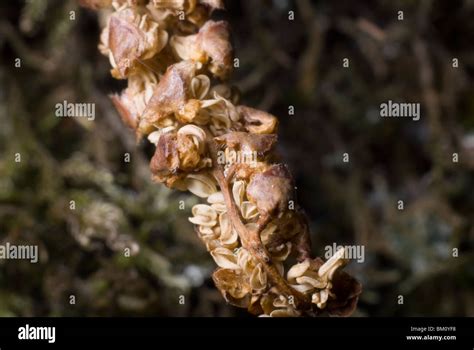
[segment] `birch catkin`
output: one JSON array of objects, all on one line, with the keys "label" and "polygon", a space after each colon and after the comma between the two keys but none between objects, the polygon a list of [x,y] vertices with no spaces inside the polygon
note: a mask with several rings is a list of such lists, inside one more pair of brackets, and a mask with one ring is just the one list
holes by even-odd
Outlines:
[{"label": "birch catkin", "polygon": [[282,316],[313,316],[325,311],[331,314],[350,315],[355,308],[361,289],[359,282],[340,270],[346,263],[343,249],[325,263],[319,258],[311,259],[309,232],[305,217],[294,201],[294,186],[286,165],[276,162],[273,151],[277,138],[277,119],[271,114],[241,105],[236,89],[226,83],[232,70],[233,59],[227,22],[208,19],[214,10],[223,8],[222,0],[113,0],[81,0],[82,5],[101,10],[105,26],[101,35],[99,50],[110,58],[112,77],[128,80],[128,87],[119,95],[110,96],[124,122],[135,131],[138,139],[146,138],[157,147],[149,165],[154,180],[172,188],[189,191],[203,199],[203,203],[193,206],[190,220],[218,267],[213,274],[214,282],[226,301],[257,315]]}]

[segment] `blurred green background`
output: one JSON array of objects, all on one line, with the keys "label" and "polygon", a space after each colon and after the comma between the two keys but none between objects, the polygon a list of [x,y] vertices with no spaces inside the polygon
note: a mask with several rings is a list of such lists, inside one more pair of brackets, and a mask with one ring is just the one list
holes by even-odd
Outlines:
[{"label": "blurred green background", "polygon": [[[333,243],[365,245],[365,262],[353,262],[348,268],[365,286],[356,316],[474,316],[474,20],[474,1],[382,1],[228,0],[227,13],[216,15],[230,20],[238,65],[233,80],[241,90],[243,103],[269,111],[280,118],[279,151],[294,173],[300,201],[311,221],[314,254],[324,255],[324,247]],[[74,0],[1,1],[0,3],[0,243],[37,244],[40,250],[40,262],[0,260],[0,316],[246,316],[246,312],[226,305],[210,279],[215,264],[197,238],[187,218],[196,199],[151,183],[147,160],[153,150],[143,144],[136,145],[134,134],[124,127],[106,95],[122,90],[126,82],[111,79],[108,60],[96,50],[100,32],[96,14],[78,7]],[[379,117],[379,104],[388,100],[422,103],[421,120],[383,119]],[[96,103],[96,119],[56,118],[54,104],[63,101]],[[133,257],[124,257],[123,247],[131,247]],[[398,200],[404,200],[404,210],[397,210]],[[350,157],[350,163],[341,162],[346,151]],[[349,68],[343,68],[343,58],[349,58]],[[178,303],[180,295],[186,296],[184,306]],[[21,163],[14,162],[16,153],[21,153]],[[21,68],[15,67],[15,58],[21,58]],[[453,153],[459,153],[459,162],[453,163]],[[453,68],[453,57],[459,60],[459,67]],[[398,304],[398,295],[404,295],[404,304]],[[129,153],[132,161],[124,162],[124,154]],[[75,200],[76,210],[70,210],[70,201]],[[453,248],[458,248],[459,256],[453,258]],[[75,19],[70,21],[70,11],[75,11]],[[289,11],[294,11],[294,20],[289,20]],[[403,11],[403,21],[398,20],[399,11]],[[294,115],[287,113],[293,105]]]}]

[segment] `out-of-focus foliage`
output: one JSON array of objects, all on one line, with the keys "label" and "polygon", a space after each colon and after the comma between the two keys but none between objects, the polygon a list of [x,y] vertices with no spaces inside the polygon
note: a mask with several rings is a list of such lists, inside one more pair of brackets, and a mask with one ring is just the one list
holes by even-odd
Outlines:
[{"label": "out-of-focus foliage", "polygon": [[[365,286],[357,314],[390,316],[439,315],[474,315],[474,97],[472,44],[474,37],[472,1],[321,1],[297,0],[228,1],[228,18],[231,22],[239,65],[234,76],[245,102],[280,116],[281,156],[293,166],[301,203],[311,218],[314,253],[323,254],[326,244],[364,244],[366,254],[364,263],[352,263],[351,270]],[[236,315],[238,311],[223,304],[209,277],[213,266],[187,219],[194,200],[184,194],[174,193],[152,183],[146,161],[151,150],[137,145],[133,134],[122,125],[107,95],[124,87],[109,77],[109,63],[97,51],[99,31],[95,14],[78,8],[74,0],[5,1],[0,4],[0,242],[39,244],[40,263],[0,260],[0,315],[156,315],[165,316]],[[388,100],[422,103],[421,121],[380,119],[379,104]],[[55,117],[55,104],[63,101],[96,103],[96,120]],[[341,162],[344,151],[350,153],[350,163]],[[459,68],[452,68],[452,58],[459,58]],[[453,152],[459,153],[459,163],[452,163]],[[404,200],[404,211],[397,210],[398,200]],[[343,59],[349,58],[350,68],[342,67]],[[295,115],[288,115],[288,106],[295,106]],[[397,20],[399,10],[404,11],[404,21]],[[15,68],[15,58],[21,58],[21,68]],[[398,305],[398,295],[404,295],[404,305]],[[288,20],[288,11],[294,11],[295,20]],[[452,249],[458,247],[459,257],[453,258]],[[124,249],[129,248],[132,257],[124,257]],[[186,303],[179,305],[179,296],[184,294]],[[21,154],[21,162],[15,162],[16,153]]]}]

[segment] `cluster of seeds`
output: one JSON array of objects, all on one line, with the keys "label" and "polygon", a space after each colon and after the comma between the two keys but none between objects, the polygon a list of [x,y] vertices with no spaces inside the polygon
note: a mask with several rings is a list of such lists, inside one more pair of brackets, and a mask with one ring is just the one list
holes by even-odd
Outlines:
[{"label": "cluster of seeds", "polygon": [[357,281],[340,270],[346,262],[343,249],[325,263],[319,258],[311,259],[309,234],[305,216],[295,202],[293,183],[287,167],[276,160],[273,150],[275,144],[278,121],[273,115],[239,104],[239,93],[226,82],[232,70],[233,56],[227,22],[210,20],[213,11],[224,9],[221,0],[80,0],[86,6],[100,10],[104,25],[99,50],[110,59],[113,78],[128,80],[128,86],[121,94],[110,97],[126,125],[135,130],[138,140],[146,138],[157,147],[150,164],[154,180],[172,188],[189,191],[208,202],[193,207],[190,221],[195,225],[197,233],[218,266],[212,278],[228,303],[245,308],[257,315],[280,316],[316,315],[325,310],[332,314],[347,315],[354,311],[361,288]]}]

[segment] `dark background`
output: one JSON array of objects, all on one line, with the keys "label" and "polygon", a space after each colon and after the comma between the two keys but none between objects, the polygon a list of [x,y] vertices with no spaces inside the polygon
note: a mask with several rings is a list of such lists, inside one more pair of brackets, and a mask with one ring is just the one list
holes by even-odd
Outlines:
[{"label": "dark background", "polygon": [[[279,151],[292,169],[298,188],[299,200],[308,213],[312,226],[314,254],[323,255],[326,244],[364,244],[366,254],[364,263],[353,262],[348,268],[365,286],[356,316],[474,316],[474,50],[474,1],[287,1],[228,1],[228,12],[216,15],[230,20],[238,65],[233,77],[245,104],[267,110],[280,118]],[[196,198],[151,183],[147,162],[151,150],[141,144],[137,146],[133,134],[123,126],[106,95],[122,90],[126,82],[113,80],[109,74],[109,61],[96,50],[100,32],[96,14],[78,7],[74,0],[66,0],[0,1],[0,242],[40,245],[40,263],[0,260],[0,316],[246,316],[246,312],[226,305],[209,277],[215,265],[197,238],[187,218]],[[416,122],[408,118],[381,119],[378,105],[388,100],[421,103],[421,120]],[[96,120],[55,118],[55,104],[63,101],[96,103]],[[124,246],[140,248],[132,258],[123,257]],[[342,68],[343,57],[350,60],[350,68]],[[404,200],[404,210],[397,210],[398,200]],[[123,162],[126,152],[131,154],[131,163]],[[15,58],[21,58],[21,68],[14,67]],[[453,68],[452,58],[459,59],[459,68]],[[453,163],[453,153],[459,153],[459,163]],[[295,20],[288,20],[288,11],[294,11]],[[21,154],[21,163],[14,162],[16,152]],[[178,304],[180,294],[185,296],[185,305]],[[75,200],[76,210],[69,210],[70,201]],[[403,11],[404,21],[398,21],[398,11]],[[346,151],[351,162],[341,162]],[[178,210],[181,199],[186,205],[184,210]],[[398,304],[398,295],[404,296],[404,304]],[[458,248],[459,257],[453,257],[453,248]],[[294,106],[294,116],[288,113],[289,106]],[[75,20],[70,20],[70,11],[75,11]]]}]

